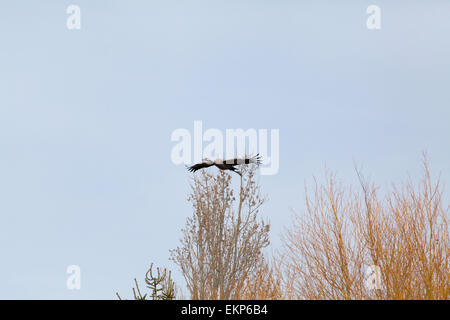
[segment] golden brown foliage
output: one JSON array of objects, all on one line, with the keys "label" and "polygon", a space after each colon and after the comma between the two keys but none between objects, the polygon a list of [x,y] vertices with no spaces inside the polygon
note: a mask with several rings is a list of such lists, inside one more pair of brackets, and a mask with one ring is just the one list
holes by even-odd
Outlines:
[{"label": "golden brown foliage", "polygon": [[[306,192],[306,214],[294,216],[293,226],[286,230],[283,240],[283,249],[278,260],[283,266],[283,288],[285,296],[296,299],[448,299],[450,286],[448,221],[449,217],[449,207],[443,207],[442,190],[439,180],[433,181],[426,158],[424,157],[423,166],[424,176],[416,186],[410,181],[399,187],[394,186],[386,196],[380,198],[376,187],[366,182],[357,169],[362,189],[362,194],[340,183],[333,174],[327,174],[327,182],[321,186],[316,181],[313,198]],[[372,290],[366,286],[366,271],[369,266],[378,266],[380,271],[380,287]]]},{"label": "golden brown foliage", "polygon": [[242,287],[238,289],[236,293],[237,299],[252,300],[276,300],[283,299],[281,280],[279,270],[268,264],[263,257],[261,257],[253,274],[246,278]]}]

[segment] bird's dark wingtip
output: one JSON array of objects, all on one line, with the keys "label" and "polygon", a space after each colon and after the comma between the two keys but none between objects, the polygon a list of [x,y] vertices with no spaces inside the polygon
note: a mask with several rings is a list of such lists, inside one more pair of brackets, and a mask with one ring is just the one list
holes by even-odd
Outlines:
[{"label": "bird's dark wingtip", "polygon": [[259,165],[262,163],[262,158],[258,152],[254,158],[256,160],[256,164]]}]

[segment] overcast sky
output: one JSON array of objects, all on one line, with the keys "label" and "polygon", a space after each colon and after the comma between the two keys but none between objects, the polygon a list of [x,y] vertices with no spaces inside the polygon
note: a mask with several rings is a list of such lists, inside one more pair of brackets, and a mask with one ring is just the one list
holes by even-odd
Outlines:
[{"label": "overcast sky", "polygon": [[[262,175],[258,179],[269,200],[261,212],[272,224],[272,248],[279,248],[282,228],[289,225],[292,210],[303,212],[304,183],[310,183],[314,175],[321,177],[326,165],[347,182],[355,182],[353,160],[362,165],[366,174],[383,187],[420,173],[421,152],[426,149],[436,173],[441,172],[443,181],[450,182],[450,89],[450,1],[302,1],[264,0],[116,1],[109,0],[31,1],[0,1],[0,298],[51,299],[114,299],[116,291],[129,298],[134,277],[142,280],[150,262],[173,269],[177,282],[183,283],[177,267],[169,261],[169,250],[177,246],[185,220],[192,212],[187,200],[189,174],[182,165],[176,165],[171,162],[172,132],[180,127],[192,131],[195,120],[202,120],[204,129],[280,129],[280,166],[277,175]],[[66,267],[77,264],[81,269],[81,290],[67,290]],[[66,9],[71,3],[81,7],[81,30],[68,30]],[[366,9],[371,3],[381,7],[381,30],[368,30]]]}]

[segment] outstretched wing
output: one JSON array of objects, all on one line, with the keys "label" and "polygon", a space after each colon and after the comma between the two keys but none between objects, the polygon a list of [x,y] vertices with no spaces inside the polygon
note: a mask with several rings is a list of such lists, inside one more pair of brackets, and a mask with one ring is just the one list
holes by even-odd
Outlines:
[{"label": "outstretched wing", "polygon": [[209,167],[213,164],[203,163],[199,163],[194,165],[193,165],[189,167],[187,167],[188,171],[191,172],[196,172],[196,171],[201,169],[204,168]]},{"label": "outstretched wing", "polygon": [[258,154],[256,156],[248,158],[237,158],[226,160],[223,161],[223,164],[234,165],[250,164],[253,163],[259,165],[261,164],[262,157]]}]

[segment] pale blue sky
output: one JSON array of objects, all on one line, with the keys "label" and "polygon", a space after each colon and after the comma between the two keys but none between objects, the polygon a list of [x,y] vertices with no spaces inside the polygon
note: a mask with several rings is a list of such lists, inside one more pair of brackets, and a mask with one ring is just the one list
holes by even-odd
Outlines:
[{"label": "pale blue sky", "polygon": [[[0,9],[0,298],[51,299],[114,299],[116,291],[130,298],[133,277],[142,279],[150,262],[170,267],[181,284],[181,275],[169,259],[169,250],[177,246],[186,217],[192,213],[186,200],[189,175],[183,166],[176,166],[170,161],[171,133],[178,128],[192,129],[194,120],[202,120],[204,128],[274,128],[280,130],[280,170],[276,176],[260,176],[260,182],[269,199],[262,213],[272,224],[272,247],[279,248],[282,229],[290,224],[291,208],[302,211],[304,183],[321,174],[325,165],[350,182],[354,182],[353,159],[357,160],[374,180],[382,186],[419,172],[421,150],[427,150],[435,170],[442,172],[443,181],[450,182],[450,89],[450,1],[281,1],[246,0],[170,1],[55,0],[51,1],[1,1]],[[366,7],[371,4],[380,5],[382,12],[382,30],[372,32],[366,28]],[[66,27],[66,8],[70,3],[81,6],[81,30],[69,31]],[[81,290],[66,289],[66,267],[72,264],[80,265],[82,274]]]}]

